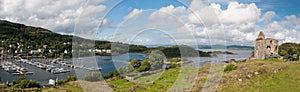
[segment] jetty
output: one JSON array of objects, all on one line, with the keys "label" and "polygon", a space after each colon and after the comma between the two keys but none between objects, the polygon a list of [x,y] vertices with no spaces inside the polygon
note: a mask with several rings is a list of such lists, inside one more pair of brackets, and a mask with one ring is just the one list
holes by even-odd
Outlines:
[{"label": "jetty", "polygon": [[25,67],[19,66],[11,62],[1,62],[1,68],[7,72],[12,73],[14,75],[26,75],[33,74],[33,72],[29,72],[27,68]]}]

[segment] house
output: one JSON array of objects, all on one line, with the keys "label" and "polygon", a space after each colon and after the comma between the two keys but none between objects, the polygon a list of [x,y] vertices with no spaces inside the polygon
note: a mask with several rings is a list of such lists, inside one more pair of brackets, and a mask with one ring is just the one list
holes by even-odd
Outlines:
[{"label": "house", "polygon": [[66,50],[63,51],[65,52],[63,53],[68,54],[68,51]]},{"label": "house", "polygon": [[35,55],[40,54],[42,52],[38,50],[32,50],[31,49],[30,54]]}]

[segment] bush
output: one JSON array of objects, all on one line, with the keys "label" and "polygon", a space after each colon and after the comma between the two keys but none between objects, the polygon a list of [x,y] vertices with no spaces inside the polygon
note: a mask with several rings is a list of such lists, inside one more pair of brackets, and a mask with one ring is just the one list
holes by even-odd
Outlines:
[{"label": "bush", "polygon": [[92,82],[96,82],[101,80],[101,74],[98,72],[89,72],[91,73],[87,73],[83,78],[83,80],[84,80]]},{"label": "bush", "polygon": [[40,86],[40,84],[35,81],[27,79],[26,78],[24,75],[21,75],[17,81],[13,81],[12,86],[14,88],[39,88]]},{"label": "bush", "polygon": [[117,78],[120,78],[120,74],[116,69],[114,72],[110,72],[105,75],[104,78],[106,79],[115,78],[113,77]]},{"label": "bush", "polygon": [[181,66],[176,64],[171,64],[170,68],[176,68]]},{"label": "bush", "polygon": [[106,79],[112,78],[114,74],[112,73],[114,72],[110,72],[108,73],[103,77]]},{"label": "bush", "polygon": [[238,67],[234,64],[229,64],[225,67],[224,72],[228,72],[236,69]]},{"label": "bush", "polygon": [[131,60],[130,62],[130,66],[131,64],[135,70],[136,69],[140,67],[141,66],[141,62],[138,60]]},{"label": "bush", "polygon": [[78,80],[77,79],[76,76],[68,76],[66,79],[67,82],[74,81]]},{"label": "bush", "polygon": [[57,85],[62,85],[68,82],[72,81],[76,81],[77,80],[76,76],[69,76],[64,80],[58,80]]},{"label": "bush", "polygon": [[136,70],[140,72],[146,71],[149,71],[151,67],[150,63],[148,61],[144,61],[141,66]]},{"label": "bush", "polygon": [[278,50],[279,55],[283,56],[284,59],[288,61],[294,61],[299,60],[300,52],[300,44],[292,43],[283,43],[283,44],[279,46],[279,52]]},{"label": "bush", "polygon": [[152,71],[153,70],[161,69],[164,64],[164,61],[165,57],[163,52],[157,50],[153,50],[155,51],[152,51],[150,55],[146,58],[147,59],[143,61],[145,62],[146,61],[150,63],[150,67]]}]

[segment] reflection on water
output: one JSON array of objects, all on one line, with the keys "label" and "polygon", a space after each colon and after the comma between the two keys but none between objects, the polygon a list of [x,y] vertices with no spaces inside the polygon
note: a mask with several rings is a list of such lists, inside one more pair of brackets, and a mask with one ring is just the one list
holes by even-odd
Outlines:
[{"label": "reflection on water", "polygon": [[226,61],[231,59],[235,59],[237,61],[243,60],[252,55],[253,50],[236,50],[220,49],[199,49],[199,50],[207,52],[212,51],[227,51],[235,53],[234,55],[226,54],[217,54],[217,57],[188,57],[188,59],[193,61],[193,62],[186,65],[190,66],[199,67],[204,66],[202,65],[209,61],[215,62],[218,61]]}]

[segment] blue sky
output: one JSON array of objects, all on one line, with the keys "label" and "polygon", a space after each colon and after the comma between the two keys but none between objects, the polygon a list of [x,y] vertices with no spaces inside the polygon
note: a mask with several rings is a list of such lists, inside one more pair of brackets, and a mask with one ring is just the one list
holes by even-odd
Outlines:
[{"label": "blue sky", "polygon": [[[208,6],[213,3],[218,4],[220,5],[220,9],[224,11],[228,9],[228,6],[230,2],[237,2],[240,4],[247,4],[245,5],[255,4],[258,9],[260,10],[260,14],[262,14],[258,17],[262,18],[266,13],[271,11],[275,13],[274,17],[272,17],[271,21],[274,22],[279,21],[277,22],[285,21],[287,16],[295,15],[295,16],[299,17],[299,15],[300,7],[296,5],[300,4],[300,1],[292,1],[272,0],[242,0],[238,1],[224,0],[211,0],[209,1],[204,1],[202,2]],[[151,10],[158,10],[164,7],[168,7],[168,6],[172,5],[176,8],[182,6],[186,8],[190,8],[191,0],[181,0],[185,2],[171,0],[155,0],[151,1],[147,0],[137,0],[139,1],[133,0],[124,0],[124,1],[120,3],[115,7],[111,10],[105,18],[113,20],[112,21],[112,25],[117,25],[127,20],[123,18],[128,15],[135,9],[144,10],[144,11]],[[269,30],[264,28],[270,25],[264,22],[260,21],[255,21],[255,25],[261,29],[255,30],[257,31],[253,30],[254,32],[258,31]],[[105,35],[109,35],[114,32],[115,29],[107,29],[108,31],[101,32]],[[234,44],[246,44],[250,45],[253,44],[249,41],[246,42],[248,43],[231,43]],[[284,42],[285,39],[281,39],[281,42]],[[299,32],[299,28],[295,30]],[[274,34],[270,32],[266,34]],[[225,24],[227,25],[231,25],[230,22],[229,24]],[[145,21],[148,19],[144,19]],[[185,3],[186,5],[182,4]],[[258,33],[253,33],[256,34]]]},{"label": "blue sky", "polygon": [[[116,6],[107,14],[106,18],[113,19],[114,23],[121,23],[119,22],[123,21],[123,17],[129,14],[134,8],[146,10],[156,10],[162,8],[160,7],[165,7],[171,5],[177,6],[181,6],[184,5],[179,2],[174,0],[125,0],[123,1],[122,1]],[[107,2],[109,2],[108,0]]]},{"label": "blue sky", "polygon": [[[129,14],[134,8],[146,10],[152,9],[156,10],[162,7],[167,7],[165,6],[173,5],[176,7],[180,6],[184,6],[186,7],[189,5],[184,5],[182,2],[189,4],[191,3],[191,0],[183,0],[179,1],[175,0],[123,0],[115,7],[114,7],[106,17],[106,18],[113,19],[114,23],[118,23],[122,21],[123,21],[123,17]],[[288,15],[298,15],[300,10],[300,5],[299,7],[300,1],[294,0],[237,0],[237,2],[248,4],[251,3],[255,3],[262,11],[264,13],[268,11],[273,11],[277,13],[277,16],[273,19],[279,21],[281,20],[284,20],[284,17]],[[223,0],[225,1],[219,0],[204,0],[207,4],[212,3],[217,3],[221,5],[221,9],[226,9],[228,5],[228,2],[232,2],[234,0]]]}]

